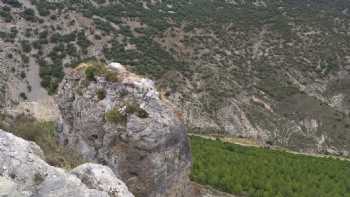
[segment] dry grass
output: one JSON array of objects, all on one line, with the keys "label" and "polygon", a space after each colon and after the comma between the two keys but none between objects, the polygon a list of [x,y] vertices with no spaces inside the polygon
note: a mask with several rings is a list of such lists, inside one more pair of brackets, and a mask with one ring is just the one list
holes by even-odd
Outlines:
[{"label": "dry grass", "polygon": [[83,159],[74,151],[66,148],[61,145],[57,142],[56,129],[54,122],[41,122],[37,121],[33,118],[21,115],[11,120],[6,124],[4,124],[4,119],[0,120],[3,124],[0,125],[2,129],[13,133],[13,134],[26,140],[32,141],[39,145],[44,152],[45,159],[50,165],[67,169],[71,169],[83,163]]}]

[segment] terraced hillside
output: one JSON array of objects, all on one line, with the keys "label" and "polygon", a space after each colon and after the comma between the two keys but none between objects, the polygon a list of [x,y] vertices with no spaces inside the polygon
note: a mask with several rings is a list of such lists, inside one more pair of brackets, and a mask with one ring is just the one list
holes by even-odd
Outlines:
[{"label": "terraced hillside", "polygon": [[349,15],[350,2],[345,0],[328,1],[324,0],[270,0],[180,0],[176,1],[156,0],[121,1],[105,0],[85,1],[1,0],[0,7],[1,45],[11,47],[0,52],[8,60],[2,64],[9,67],[9,80],[7,80],[7,93],[15,104],[24,100],[39,100],[48,95],[40,87],[44,87],[50,94],[54,94],[57,86],[64,74],[64,70],[87,58],[95,57],[109,61],[116,61],[126,65],[135,72],[149,76],[156,80],[163,95],[179,107],[189,128],[194,132],[212,132],[252,138],[261,143],[278,145],[301,151],[349,155],[350,147],[350,120],[349,116],[350,104],[348,86],[350,79],[348,72],[350,68]]}]

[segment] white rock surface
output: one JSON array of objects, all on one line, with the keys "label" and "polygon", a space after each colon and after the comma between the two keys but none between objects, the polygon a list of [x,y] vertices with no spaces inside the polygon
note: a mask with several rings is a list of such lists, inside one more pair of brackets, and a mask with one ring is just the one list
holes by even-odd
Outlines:
[{"label": "white rock surface", "polygon": [[[128,191],[124,183],[119,180],[108,167],[95,164],[86,164],[75,169],[71,172],[67,172],[62,169],[53,167],[47,164],[43,159],[43,152],[36,144],[24,140],[9,133],[0,130],[0,196],[8,195],[10,197],[30,196],[41,197],[134,197]],[[97,180],[98,182],[86,182],[86,180]],[[94,173],[90,174],[82,169],[86,169]],[[89,174],[88,179],[84,176],[77,175]]]},{"label": "white rock surface", "polygon": [[125,67],[121,64],[116,62],[113,62],[108,65],[109,67],[117,70],[121,72],[126,71]]},{"label": "white rock surface", "polygon": [[95,188],[101,191],[105,191],[111,196],[133,197],[133,196],[128,190],[127,186],[115,176],[112,170],[108,167],[95,164],[84,164],[72,170],[71,173],[72,174],[76,175],[78,178],[82,180],[82,182],[90,188]]}]

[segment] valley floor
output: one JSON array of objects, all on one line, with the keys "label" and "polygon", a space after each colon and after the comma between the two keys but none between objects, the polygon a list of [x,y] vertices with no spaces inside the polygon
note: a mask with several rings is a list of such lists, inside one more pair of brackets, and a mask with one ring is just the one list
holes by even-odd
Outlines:
[{"label": "valley floor", "polygon": [[219,138],[211,136],[198,136],[190,134],[193,159],[193,166],[191,180],[203,185],[208,185],[218,190],[240,196],[258,197],[279,197],[283,196],[298,197],[307,197],[320,196],[325,197],[350,196],[350,181],[348,178],[350,175],[350,162],[333,157],[309,155],[282,150],[262,148],[255,144],[236,145],[242,143],[242,139],[235,140],[231,139]]},{"label": "valley floor", "polygon": [[250,139],[234,137],[223,136],[215,135],[207,135],[190,133],[187,135],[192,136],[194,136],[199,137],[210,140],[216,140],[218,139],[223,142],[228,143],[234,144],[247,147],[252,147],[263,148],[273,150],[278,150],[297,155],[302,155],[314,157],[327,158],[332,158],[342,160],[350,161],[350,158],[343,157],[339,156],[331,155],[320,154],[312,153],[299,152],[290,150],[282,147],[276,146],[264,146],[257,143],[254,140]]}]

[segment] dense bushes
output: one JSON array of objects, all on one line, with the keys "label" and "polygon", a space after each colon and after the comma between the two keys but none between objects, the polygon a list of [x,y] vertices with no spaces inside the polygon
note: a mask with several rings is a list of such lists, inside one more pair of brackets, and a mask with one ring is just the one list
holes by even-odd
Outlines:
[{"label": "dense bushes", "polygon": [[348,178],[350,175],[350,163],[347,161],[343,161],[327,158],[321,158],[297,155],[279,151],[275,151],[257,148],[242,147],[237,145],[224,143],[218,140],[216,141],[208,140],[197,137],[192,137],[193,164],[192,179],[197,182],[209,185],[226,192],[246,195],[254,197],[308,197],[312,196],[333,197],[348,196],[350,192],[350,181]]},{"label": "dense bushes", "polygon": [[64,77],[64,73],[62,64],[58,63],[54,64],[50,64],[44,60],[39,58],[38,63],[40,66],[39,74],[41,78],[41,85],[45,88],[47,89],[49,94],[54,94],[60,82],[63,78]]},{"label": "dense bushes", "polygon": [[59,2],[61,3],[55,3],[55,1],[39,0],[32,0],[32,3],[37,6],[36,7],[39,13],[39,15],[44,16],[49,16],[50,14],[50,10],[54,10],[61,9],[65,7],[64,2],[64,1]]},{"label": "dense bushes", "polygon": [[77,41],[78,47],[79,45],[81,49],[84,54],[88,53],[87,52],[88,47],[93,44],[87,39],[87,38],[84,32],[85,31],[80,31],[79,33],[78,31],[77,37]]},{"label": "dense bushes", "polygon": [[10,8],[5,6],[5,7],[0,8],[3,10],[0,10],[0,17],[4,18],[5,23],[6,22],[10,22],[14,19],[13,18],[10,12],[11,9]]},{"label": "dense bushes", "polygon": [[37,19],[35,13],[35,11],[33,9],[27,8],[21,13],[21,15],[24,19],[28,21],[35,22]]},{"label": "dense bushes", "polygon": [[77,34],[76,36],[77,32],[75,30],[74,32],[66,34],[54,33],[50,38],[50,42],[53,43],[67,43],[72,42],[76,40]]},{"label": "dense bushes", "polygon": [[111,26],[111,24],[109,22],[101,20],[101,19],[94,18],[94,21],[96,25],[96,29],[97,28],[104,31],[108,33],[111,33],[116,30]]},{"label": "dense bushes", "polygon": [[18,0],[2,0],[2,2],[16,8],[18,8],[22,6],[22,2],[21,4]]}]

